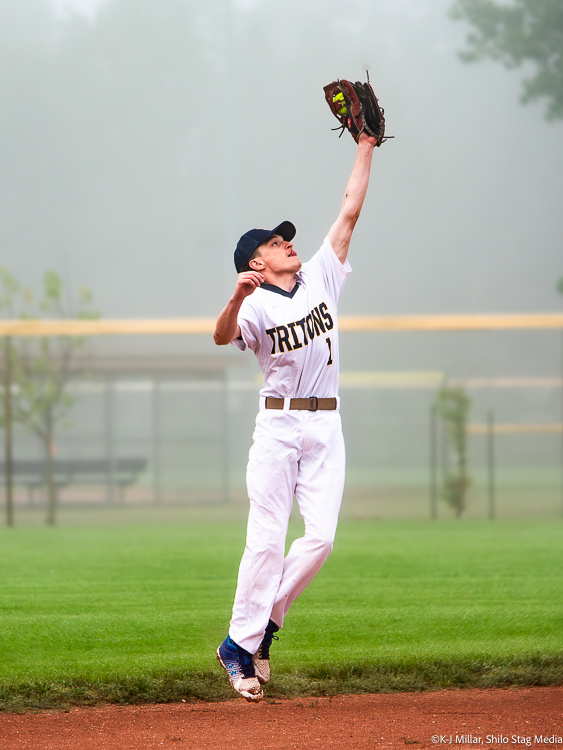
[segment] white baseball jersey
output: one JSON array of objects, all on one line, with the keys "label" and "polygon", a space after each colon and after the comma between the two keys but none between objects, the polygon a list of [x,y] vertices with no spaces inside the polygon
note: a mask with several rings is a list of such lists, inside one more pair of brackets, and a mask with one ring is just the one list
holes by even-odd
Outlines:
[{"label": "white baseball jersey", "polygon": [[295,287],[289,292],[270,284],[263,284],[244,300],[238,315],[241,338],[231,342],[243,351],[250,348],[256,355],[264,375],[264,386],[260,392],[260,396],[287,398],[317,397],[322,398],[338,396],[339,382],[339,355],[337,305],[346,279],[351,270],[348,260],[343,265],[337,257],[327,237],[318,252],[297,272]]}]

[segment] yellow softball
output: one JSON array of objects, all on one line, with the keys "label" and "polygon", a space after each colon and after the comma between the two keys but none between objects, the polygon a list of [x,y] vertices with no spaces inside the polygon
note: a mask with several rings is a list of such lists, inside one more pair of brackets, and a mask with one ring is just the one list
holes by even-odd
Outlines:
[{"label": "yellow softball", "polygon": [[342,93],[338,93],[333,96],[333,103],[336,104],[342,102],[342,106],[337,110],[338,114],[342,116],[347,114],[347,108],[344,97]]}]

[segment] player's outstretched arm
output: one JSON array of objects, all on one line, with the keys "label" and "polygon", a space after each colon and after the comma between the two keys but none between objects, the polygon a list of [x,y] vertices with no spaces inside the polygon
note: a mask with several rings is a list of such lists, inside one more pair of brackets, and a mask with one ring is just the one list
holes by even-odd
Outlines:
[{"label": "player's outstretched arm", "polygon": [[347,186],[340,213],[338,218],[329,231],[328,238],[337,256],[342,263],[346,260],[350,242],[353,231],[360,214],[367,191],[373,153],[373,149],[376,144],[376,139],[369,137],[365,132],[359,135],[357,158]]},{"label": "player's outstretched arm", "polygon": [[218,317],[214,334],[214,340],[217,345],[226,345],[241,335],[240,327],[238,324],[238,314],[243,301],[248,296],[254,292],[257,287],[264,283],[265,279],[262,274],[254,271],[250,271],[239,274],[234,294]]}]

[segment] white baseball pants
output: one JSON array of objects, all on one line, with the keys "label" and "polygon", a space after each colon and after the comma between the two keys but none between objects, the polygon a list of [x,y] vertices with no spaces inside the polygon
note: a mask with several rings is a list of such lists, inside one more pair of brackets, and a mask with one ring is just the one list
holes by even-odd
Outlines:
[{"label": "white baseball pants", "polygon": [[[284,411],[262,409],[257,416],[247,470],[247,486],[250,503],[246,544],[239,570],[237,586],[229,632],[231,639],[252,654],[258,650],[269,618],[282,628],[284,618],[293,602],[312,580],[332,551],[342,497],[345,471],[345,451],[339,411]],[[294,540],[284,560],[286,533],[295,494],[305,526],[304,537]]]}]

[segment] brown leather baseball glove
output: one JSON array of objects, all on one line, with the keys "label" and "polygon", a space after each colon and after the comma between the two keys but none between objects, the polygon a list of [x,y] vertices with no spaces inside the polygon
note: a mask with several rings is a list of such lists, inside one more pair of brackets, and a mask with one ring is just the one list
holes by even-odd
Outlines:
[{"label": "brown leather baseball glove", "polygon": [[384,110],[380,106],[369,81],[369,75],[366,83],[357,82],[353,83],[344,79],[335,81],[324,86],[325,98],[332,112],[341,124],[341,128],[335,128],[335,130],[341,129],[340,137],[346,128],[357,143],[360,134],[365,131],[368,135],[375,138],[378,147],[389,138],[394,136],[385,136],[385,125]]}]

